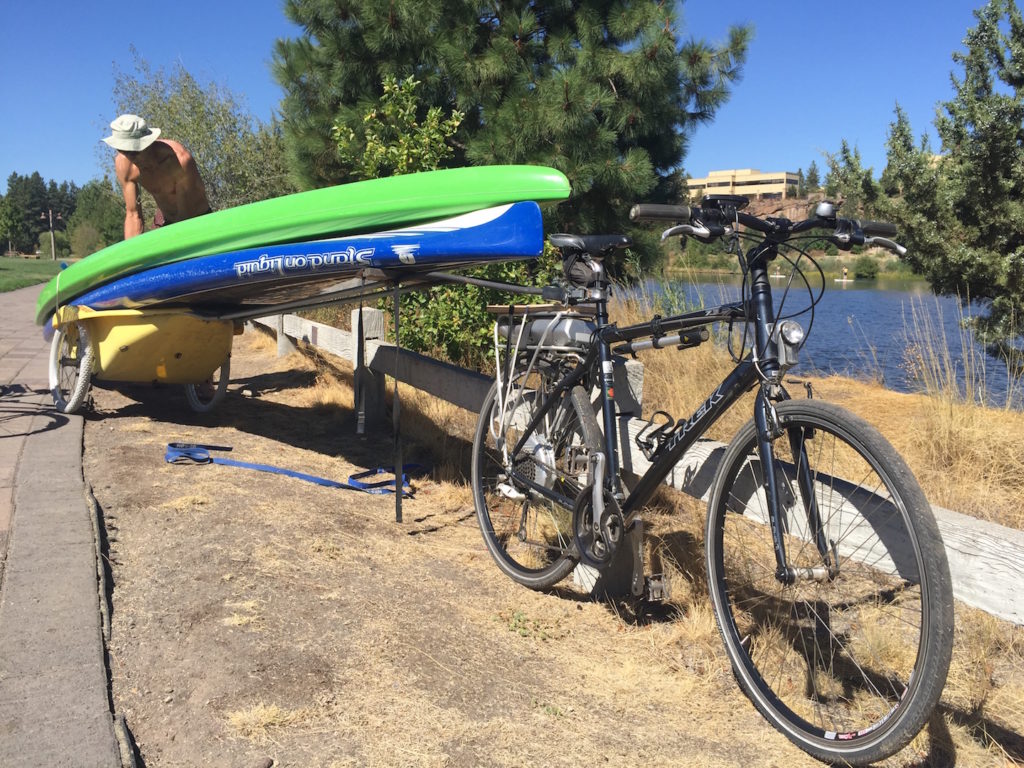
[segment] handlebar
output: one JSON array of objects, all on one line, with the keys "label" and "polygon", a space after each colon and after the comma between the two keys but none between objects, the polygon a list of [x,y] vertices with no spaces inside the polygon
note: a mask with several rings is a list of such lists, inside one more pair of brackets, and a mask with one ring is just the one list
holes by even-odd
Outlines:
[{"label": "handlebar", "polygon": [[731,233],[733,224],[739,224],[765,234],[768,240],[781,243],[796,235],[815,228],[822,229],[833,228],[833,233],[826,238],[844,251],[855,245],[879,246],[905,256],[906,249],[891,239],[897,235],[897,226],[888,222],[839,218],[835,216],[835,207],[830,203],[820,204],[811,218],[796,222],[783,218],[760,218],[740,210],[742,206],[735,203],[739,199],[706,197],[699,206],[649,204],[635,204],[629,213],[631,221],[672,221],[677,223],[663,232],[662,239],[678,235],[691,235],[703,240],[709,240]]},{"label": "handlebar", "polygon": [[629,215],[631,221],[689,221],[691,217],[691,207],[683,205],[645,204],[636,204],[631,209]]},{"label": "handlebar", "polygon": [[892,238],[896,237],[898,231],[896,226],[891,223],[866,220],[852,220],[867,238],[875,236],[883,238]]}]

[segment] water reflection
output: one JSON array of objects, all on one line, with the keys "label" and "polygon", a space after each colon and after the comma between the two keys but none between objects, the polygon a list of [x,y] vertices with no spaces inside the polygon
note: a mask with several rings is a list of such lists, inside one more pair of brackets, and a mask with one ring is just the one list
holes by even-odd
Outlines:
[{"label": "water reflection", "polygon": [[[944,358],[948,369],[954,373],[960,391],[969,390],[993,405],[1003,406],[1010,391],[1014,407],[1024,407],[1019,386],[1012,385],[1003,362],[986,354],[970,333],[961,328],[961,320],[972,311],[970,307],[962,309],[956,298],[935,296],[926,282],[913,280],[828,280],[823,295],[814,310],[812,327],[796,373],[832,373],[877,381],[894,390],[908,392],[922,391],[926,386],[914,361]],[[729,277],[669,283],[649,282],[643,287],[651,297],[661,296],[667,290],[689,306],[712,305],[739,299],[741,281]],[[807,287],[794,285],[786,295],[786,277],[771,280],[777,308],[785,295],[784,312],[786,316],[810,306]],[[806,329],[810,324],[809,312],[798,317]]]}]

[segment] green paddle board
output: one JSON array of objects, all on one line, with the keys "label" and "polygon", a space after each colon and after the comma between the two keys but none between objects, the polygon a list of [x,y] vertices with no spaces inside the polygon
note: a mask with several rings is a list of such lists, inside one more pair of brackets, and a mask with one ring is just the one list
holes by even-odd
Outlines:
[{"label": "green paddle board", "polygon": [[522,201],[540,202],[566,199],[571,192],[567,178],[556,169],[533,166],[487,166],[442,170],[371,180],[304,192],[219,211],[154,230],[108,247],[66,268],[46,285],[37,302],[36,323],[43,324],[56,307],[73,301],[78,296],[111,280],[161,265],[209,255],[255,247],[325,238],[346,233],[366,232],[460,214],[487,207]]}]

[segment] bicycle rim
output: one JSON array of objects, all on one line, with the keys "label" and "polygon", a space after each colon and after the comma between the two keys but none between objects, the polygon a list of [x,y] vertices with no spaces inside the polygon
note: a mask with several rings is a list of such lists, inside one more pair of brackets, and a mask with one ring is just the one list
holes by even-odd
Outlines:
[{"label": "bicycle rim", "polygon": [[[473,452],[473,481],[475,506],[483,538],[500,569],[513,580],[535,589],[548,588],[568,575],[578,561],[573,535],[573,502],[589,481],[589,452],[601,443],[598,428],[581,389],[563,398],[522,442],[524,431],[543,399],[544,391],[519,379],[500,396],[493,386],[480,416]],[[538,491],[537,486],[559,495],[565,502],[554,501]],[[512,453],[520,442],[524,443],[518,453]]]},{"label": "bicycle rim", "polygon": [[[790,586],[776,578],[776,564],[755,430],[750,423],[728,449],[709,510],[707,555],[713,604],[725,644],[742,687],[762,713],[795,743],[820,759],[862,764],[879,760],[903,748],[923,726],[939,698],[949,664],[952,638],[952,599],[945,554],[929,506],[902,460],[873,428],[840,409],[813,401],[787,402],[777,406],[783,434],[774,440],[774,474],[780,486],[787,565],[808,570]],[[821,543],[837,564],[832,576],[825,576]],[[818,510],[823,537],[816,538],[807,509]]]}]

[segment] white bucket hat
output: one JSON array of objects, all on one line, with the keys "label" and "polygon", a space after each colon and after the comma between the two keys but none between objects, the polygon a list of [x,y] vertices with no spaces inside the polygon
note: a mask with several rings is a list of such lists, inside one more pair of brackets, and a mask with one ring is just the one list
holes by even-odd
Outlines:
[{"label": "white bucket hat", "polygon": [[144,119],[136,115],[126,114],[120,116],[110,123],[112,135],[101,140],[117,150],[128,151],[141,151],[145,149],[157,139],[162,131],[158,128],[150,128]]}]

